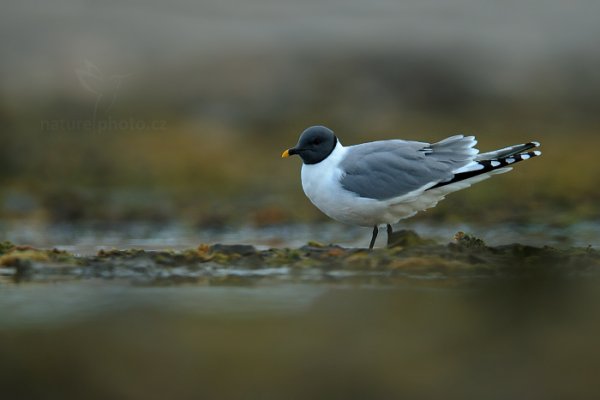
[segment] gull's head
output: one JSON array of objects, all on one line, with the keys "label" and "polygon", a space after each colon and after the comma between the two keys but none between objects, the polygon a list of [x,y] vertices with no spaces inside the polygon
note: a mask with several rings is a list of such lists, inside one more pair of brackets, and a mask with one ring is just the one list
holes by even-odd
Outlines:
[{"label": "gull's head", "polygon": [[329,156],[334,149],[338,141],[332,130],[329,129],[323,126],[314,126],[308,128],[302,133],[296,146],[284,151],[282,155],[283,158],[293,155],[299,155],[303,161],[304,164],[315,164],[320,162]]}]

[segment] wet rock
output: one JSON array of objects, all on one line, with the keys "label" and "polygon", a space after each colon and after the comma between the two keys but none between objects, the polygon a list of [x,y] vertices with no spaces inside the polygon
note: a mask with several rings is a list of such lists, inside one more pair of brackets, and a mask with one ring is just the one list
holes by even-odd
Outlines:
[{"label": "wet rock", "polygon": [[105,258],[117,258],[121,259],[128,258],[133,258],[145,255],[144,250],[138,249],[119,250],[115,249],[107,250],[102,249],[97,253],[98,257]]},{"label": "wet rock", "polygon": [[240,245],[242,244],[232,245],[216,244],[210,247],[211,253],[218,253],[226,255],[234,255],[247,256],[254,255],[258,252],[255,247],[250,245]]}]

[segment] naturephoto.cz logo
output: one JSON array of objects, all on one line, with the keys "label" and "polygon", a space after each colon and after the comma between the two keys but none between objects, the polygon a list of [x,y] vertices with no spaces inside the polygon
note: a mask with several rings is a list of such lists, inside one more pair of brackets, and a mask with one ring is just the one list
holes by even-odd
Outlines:
[{"label": "naturephoto.cz logo", "polygon": [[98,132],[121,131],[131,131],[162,130],[166,129],[166,120],[150,120],[130,118],[121,118],[115,119],[109,117],[102,119],[49,119],[41,121],[41,127],[43,131],[93,131]]},{"label": "naturephoto.cz logo", "polygon": [[135,118],[113,118],[109,113],[117,99],[124,82],[131,74],[105,74],[94,64],[88,60],[84,60],[82,68],[76,68],[75,73],[83,89],[93,96],[93,108],[88,118],[74,119],[70,118],[48,119],[41,120],[41,130],[46,131],[92,131],[96,132],[150,130],[162,130],[166,128],[166,120],[151,120]]}]

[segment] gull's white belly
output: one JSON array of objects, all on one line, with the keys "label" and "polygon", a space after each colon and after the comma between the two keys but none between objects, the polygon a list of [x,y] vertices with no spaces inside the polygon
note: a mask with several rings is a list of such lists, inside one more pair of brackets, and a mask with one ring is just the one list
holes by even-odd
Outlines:
[{"label": "gull's white belly", "polygon": [[343,223],[369,227],[384,224],[393,224],[404,218],[410,217],[419,211],[432,206],[436,203],[429,205],[429,201],[424,203],[415,198],[405,202],[394,203],[390,200],[382,201],[373,199],[363,198],[343,189],[339,183],[333,184],[332,177],[314,173],[303,168],[302,175],[303,188],[306,195],[314,205],[331,218]]},{"label": "gull's white belly", "polygon": [[399,197],[381,201],[360,197],[342,188],[339,179],[342,173],[339,168],[323,169],[308,165],[304,165],[302,169],[302,185],[305,193],[314,205],[331,218],[344,223],[363,226],[370,226],[396,223],[401,220],[412,216],[421,211],[433,207],[448,194],[468,187],[493,175],[507,172],[512,168],[502,168],[452,184],[429,190],[419,190]]}]

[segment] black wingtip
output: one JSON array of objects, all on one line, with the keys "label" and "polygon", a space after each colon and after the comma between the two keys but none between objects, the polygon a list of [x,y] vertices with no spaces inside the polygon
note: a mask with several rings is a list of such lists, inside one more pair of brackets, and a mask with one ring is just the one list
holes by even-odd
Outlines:
[{"label": "black wingtip", "polygon": [[[539,156],[542,154],[539,150],[528,152],[524,152],[493,160],[488,160],[476,161],[483,167],[476,170],[463,172],[455,174],[451,180],[441,182],[433,186],[429,190],[434,189],[461,181],[483,174],[499,169],[509,167],[516,163]],[[531,148],[539,146],[539,142],[531,142],[532,146]],[[532,145],[537,144],[537,146]]]}]

